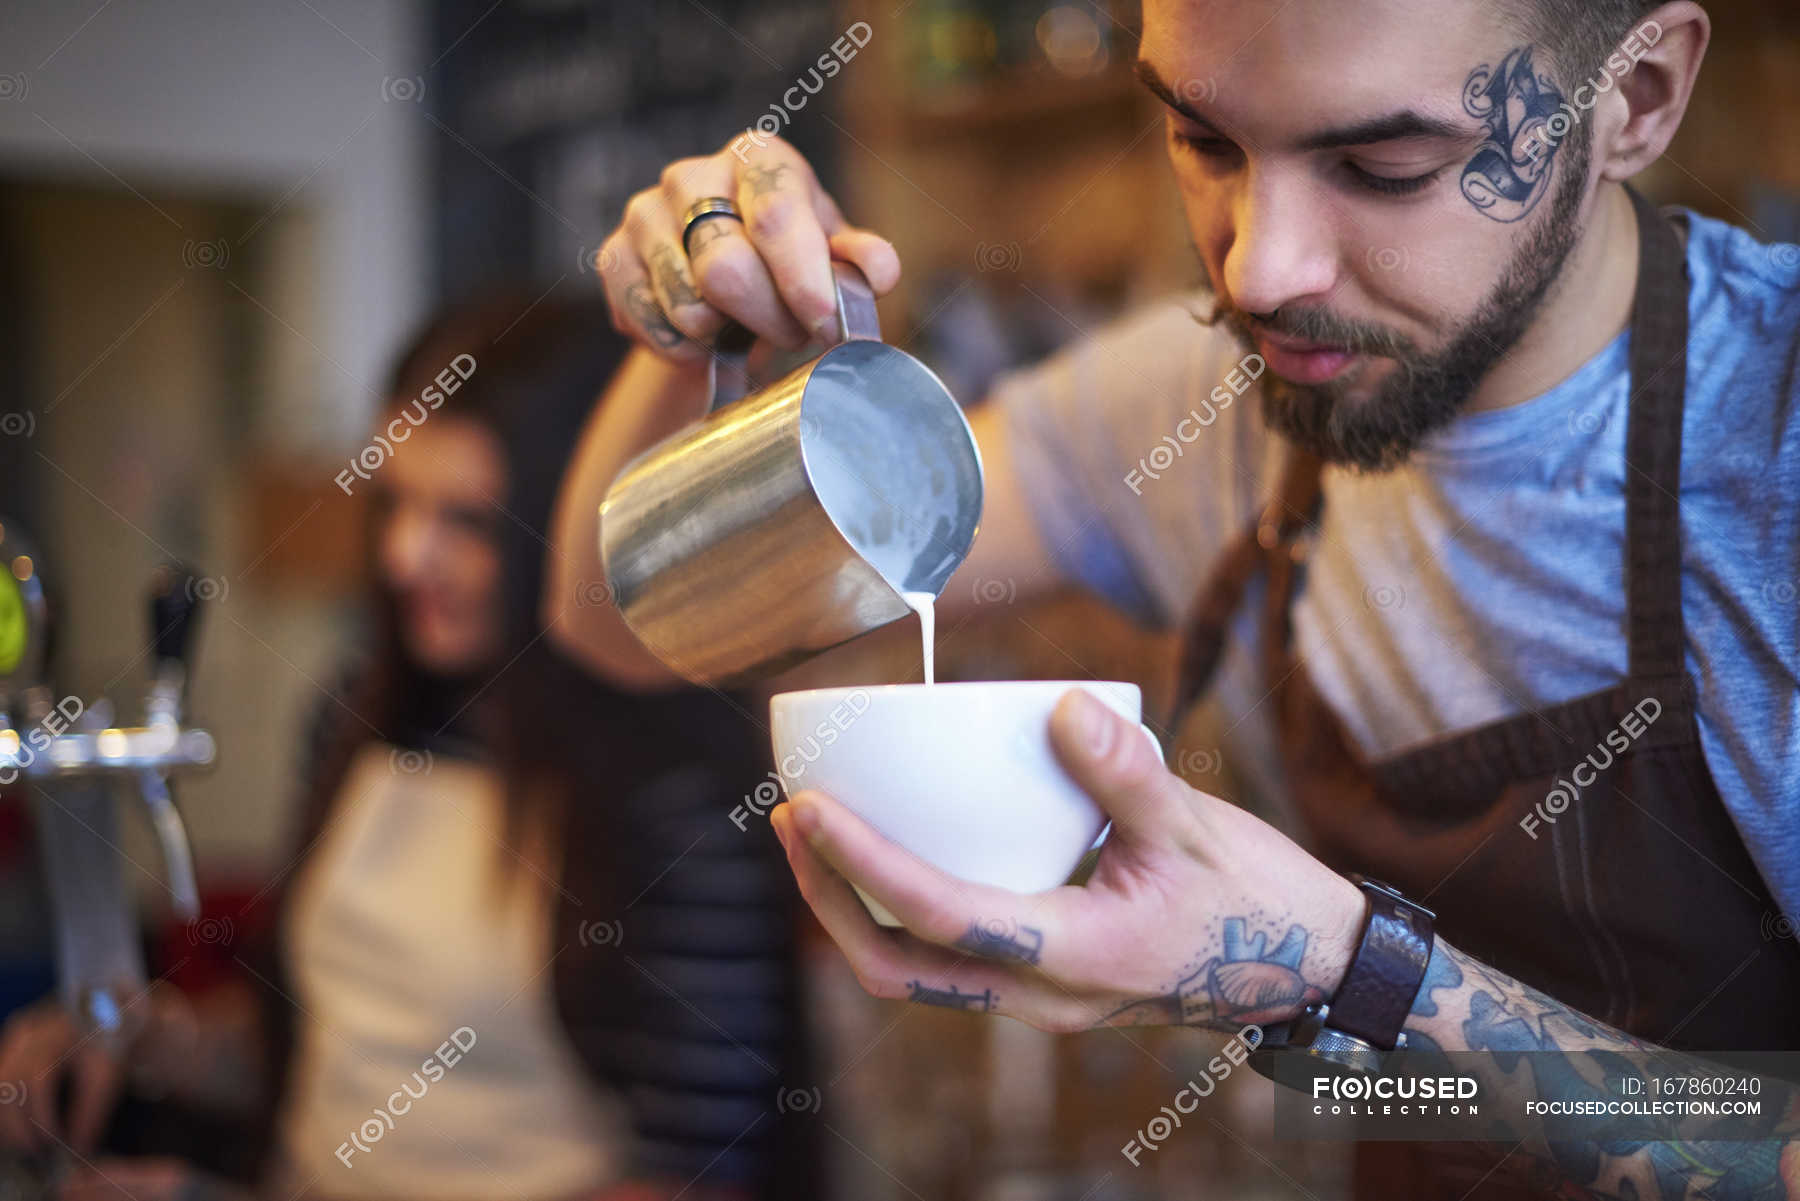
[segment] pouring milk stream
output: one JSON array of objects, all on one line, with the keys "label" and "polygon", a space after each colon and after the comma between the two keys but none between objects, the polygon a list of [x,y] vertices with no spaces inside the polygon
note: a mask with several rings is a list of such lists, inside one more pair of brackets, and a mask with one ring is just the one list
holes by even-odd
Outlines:
[{"label": "pouring milk stream", "polygon": [[907,605],[913,609],[918,616],[921,628],[923,670],[924,684],[929,685],[934,684],[934,619],[935,593],[922,591],[906,591],[901,594]]}]

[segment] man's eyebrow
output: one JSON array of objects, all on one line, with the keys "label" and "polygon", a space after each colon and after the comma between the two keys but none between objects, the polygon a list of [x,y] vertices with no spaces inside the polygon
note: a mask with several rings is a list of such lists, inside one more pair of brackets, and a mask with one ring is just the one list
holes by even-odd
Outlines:
[{"label": "man's eyebrow", "polygon": [[1202,116],[1189,104],[1176,95],[1175,91],[1163,80],[1148,60],[1140,58],[1135,61],[1134,67],[1137,78],[1165,104],[1190,120],[1211,127],[1211,123]]},{"label": "man's eyebrow", "polygon": [[1376,144],[1389,141],[1414,138],[1468,139],[1473,133],[1459,123],[1423,114],[1411,109],[1397,112],[1310,134],[1297,143],[1302,150],[1316,150]]},{"label": "man's eyebrow", "polygon": [[[1457,122],[1423,114],[1409,109],[1307,134],[1297,142],[1297,149],[1308,151],[1377,144],[1389,141],[1411,138],[1468,139],[1473,132]],[[1179,97],[1148,61],[1140,58],[1134,63],[1137,78],[1165,104],[1190,120],[1214,130],[1216,125]]]}]

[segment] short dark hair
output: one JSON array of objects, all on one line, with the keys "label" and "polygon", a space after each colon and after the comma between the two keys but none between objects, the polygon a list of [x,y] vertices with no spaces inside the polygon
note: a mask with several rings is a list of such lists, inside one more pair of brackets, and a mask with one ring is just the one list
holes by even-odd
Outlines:
[{"label": "short dark hair", "polygon": [[1546,51],[1556,79],[1565,89],[1594,74],[1640,20],[1664,0],[1509,0],[1508,6],[1515,21],[1520,25],[1525,41]]}]

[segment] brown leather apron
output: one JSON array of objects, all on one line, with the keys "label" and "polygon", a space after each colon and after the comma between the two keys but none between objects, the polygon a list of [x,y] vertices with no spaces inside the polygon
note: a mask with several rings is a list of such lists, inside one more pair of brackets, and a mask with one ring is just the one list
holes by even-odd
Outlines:
[{"label": "brown leather apron", "polygon": [[[1704,764],[1684,657],[1678,504],[1688,312],[1684,255],[1670,223],[1632,190],[1640,236],[1639,276],[1632,317],[1627,458],[1625,568],[1628,675],[1614,687],[1445,737],[1377,763],[1362,758],[1292,650],[1289,612],[1305,576],[1305,533],[1321,509],[1319,461],[1295,450],[1263,515],[1226,552],[1195,606],[1183,662],[1183,703],[1210,680],[1233,612],[1253,575],[1265,572],[1262,655],[1289,792],[1313,852],[1334,868],[1384,879],[1438,912],[1437,931],[1459,948],[1602,1021],[1660,1045],[1713,1050],[1800,1050],[1800,942],[1766,934],[1778,912]],[[1468,1144],[1365,1144],[1358,1146],[1358,1196],[1463,1196],[1507,1148],[1471,1157]],[[1474,1198],[1540,1194],[1507,1172],[1494,1172]],[[1536,811],[1535,840],[1519,823]]]}]

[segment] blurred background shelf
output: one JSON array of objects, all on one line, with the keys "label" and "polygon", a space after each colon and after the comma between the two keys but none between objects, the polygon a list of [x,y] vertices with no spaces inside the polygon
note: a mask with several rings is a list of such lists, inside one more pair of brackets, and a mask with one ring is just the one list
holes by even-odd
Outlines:
[{"label": "blurred background shelf", "polygon": [[1059,75],[1046,68],[1014,68],[998,76],[908,97],[890,114],[877,110],[869,114],[870,123],[881,123],[882,132],[916,144],[953,139],[1021,136],[1035,139],[1049,132],[1065,137],[1072,128],[1113,124],[1121,116],[1131,117],[1146,109],[1142,86],[1127,65],[1109,66],[1095,74],[1074,78]]}]

